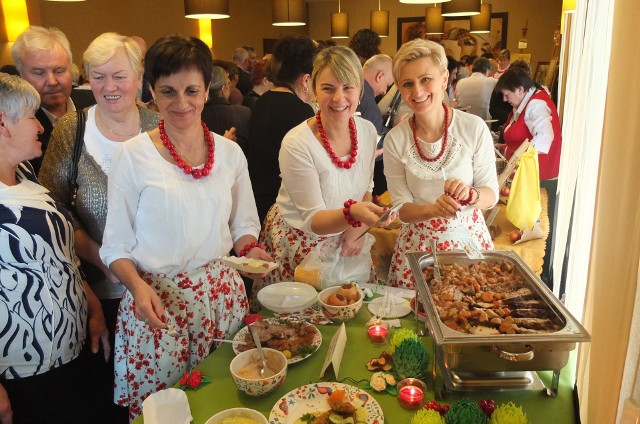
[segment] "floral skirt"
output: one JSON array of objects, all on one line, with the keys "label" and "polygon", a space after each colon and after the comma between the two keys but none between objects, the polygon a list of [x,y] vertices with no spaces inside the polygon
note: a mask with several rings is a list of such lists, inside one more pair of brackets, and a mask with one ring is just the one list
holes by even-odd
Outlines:
[{"label": "floral skirt", "polygon": [[430,239],[436,240],[438,251],[462,250],[463,246],[459,244],[455,229],[462,227],[468,229],[470,238],[475,241],[478,247],[483,250],[493,250],[493,243],[482,214],[477,208],[471,212],[463,214],[454,220],[440,218],[418,223],[402,225],[397,238],[388,276],[387,285],[411,289],[415,289],[415,280],[405,253],[415,251],[431,252]]},{"label": "floral skirt", "polygon": [[243,282],[237,272],[218,261],[213,262],[192,271],[171,276],[163,274],[142,273],[142,277],[159,296],[165,311],[166,322],[174,326],[180,335],[177,339],[168,335],[167,330],[154,328],[137,319],[134,314],[134,299],[130,292],[126,291],[120,304],[116,329],[115,352],[115,387],[114,400],[118,405],[128,406],[131,420],[141,414],[143,400],[152,393],[171,387],[178,382],[183,373],[198,365],[209,353],[214,343],[212,338],[225,338],[239,330],[248,309],[248,304]]},{"label": "floral skirt", "polygon": [[287,281],[294,281],[294,273],[296,268],[316,244],[325,238],[290,227],[283,219],[276,203],[270,209],[265,219],[263,229],[260,236],[260,243],[265,247],[265,251],[271,255],[276,263],[281,265],[269,273],[263,278],[254,280],[250,305],[252,312],[257,312],[262,308],[257,299],[257,294],[259,290],[271,284]]}]

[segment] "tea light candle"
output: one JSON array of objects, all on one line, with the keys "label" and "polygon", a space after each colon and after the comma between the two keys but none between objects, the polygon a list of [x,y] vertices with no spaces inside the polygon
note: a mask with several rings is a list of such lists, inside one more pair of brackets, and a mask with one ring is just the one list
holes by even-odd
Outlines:
[{"label": "tea light candle", "polygon": [[406,409],[411,410],[419,409],[422,405],[424,397],[424,393],[426,389],[426,385],[420,380],[413,378],[408,378],[400,381],[398,384],[398,399],[401,406]]},{"label": "tea light candle", "polygon": [[386,343],[388,334],[388,328],[387,324],[383,321],[374,321],[368,328],[368,336],[371,342],[377,344],[381,344]]}]

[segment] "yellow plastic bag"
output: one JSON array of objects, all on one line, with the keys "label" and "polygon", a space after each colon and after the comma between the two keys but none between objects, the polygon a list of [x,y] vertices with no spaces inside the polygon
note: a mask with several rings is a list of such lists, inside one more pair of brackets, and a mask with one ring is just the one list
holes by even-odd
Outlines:
[{"label": "yellow plastic bag", "polygon": [[541,210],[538,156],[537,150],[531,145],[521,157],[511,187],[506,209],[506,218],[518,228],[523,231],[528,228],[532,228],[540,216]]}]

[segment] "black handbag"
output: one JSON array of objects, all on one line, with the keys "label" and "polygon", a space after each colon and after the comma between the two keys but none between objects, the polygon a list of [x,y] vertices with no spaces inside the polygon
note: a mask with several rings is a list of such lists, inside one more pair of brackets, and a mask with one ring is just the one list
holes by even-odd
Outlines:
[{"label": "black handbag", "polygon": [[76,205],[77,193],[79,186],[77,182],[78,170],[78,166],[84,141],[85,117],[83,111],[76,111],[77,115],[77,126],[76,135],[73,154],[72,169],[69,183],[72,189],[71,206],[75,209]]}]

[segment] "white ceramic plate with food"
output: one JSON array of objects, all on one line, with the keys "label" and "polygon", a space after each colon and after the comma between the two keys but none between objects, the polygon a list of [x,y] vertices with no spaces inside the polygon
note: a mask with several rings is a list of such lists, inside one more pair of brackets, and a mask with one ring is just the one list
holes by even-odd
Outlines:
[{"label": "white ceramic plate with food", "polygon": [[206,421],[205,424],[219,424],[225,421],[225,419],[232,423],[234,418],[243,418],[253,420],[257,424],[268,424],[267,419],[259,412],[255,410],[247,408],[230,408],[232,409],[225,410],[218,413],[213,416]]},{"label": "white ceramic plate with food", "polygon": [[243,257],[226,256],[221,258],[221,261],[226,265],[237,270],[249,273],[255,273],[259,274],[263,273],[268,272],[278,267],[278,263],[261,260]]},{"label": "white ceramic plate with food", "polygon": [[[303,360],[310,356],[317,351],[322,344],[322,336],[319,330],[313,325],[301,320],[297,320],[289,318],[269,318],[259,322],[267,324],[267,328],[272,328],[272,330],[265,330],[272,335],[269,340],[265,341],[260,337],[261,342],[263,347],[268,347],[282,351],[289,350],[292,355],[287,361],[289,365]],[[253,340],[248,328],[245,326],[236,334],[233,340],[237,342],[241,341],[246,343],[244,344],[234,343],[232,347],[236,355],[243,351],[251,349],[255,347]],[[303,332],[304,336],[291,336],[290,333],[299,334]],[[283,331],[288,331],[283,338]],[[283,325],[286,329],[282,329]]]},{"label": "white ceramic plate with food", "polygon": [[358,409],[363,410],[366,415],[365,422],[369,424],[384,424],[384,416],[381,407],[373,397],[365,391],[350,385],[334,382],[322,382],[301,386],[291,391],[278,400],[272,409],[269,418],[269,424],[294,424],[301,423],[301,417],[306,414],[321,414],[331,409],[326,399],[336,390],[345,390],[345,399]]},{"label": "white ceramic plate with food", "polygon": [[317,302],[318,295],[316,290],[308,284],[297,282],[282,282],[280,283],[272,284],[265,287],[260,290],[257,295],[258,301],[266,308],[277,313],[291,313],[301,311]]},{"label": "white ceramic plate with food", "polygon": [[408,300],[398,297],[392,297],[392,303],[391,308],[389,312],[385,314],[383,310],[384,306],[384,297],[378,297],[369,302],[368,307],[369,311],[374,315],[378,315],[384,318],[398,318],[403,317],[407,315],[413,311],[410,305]]}]

